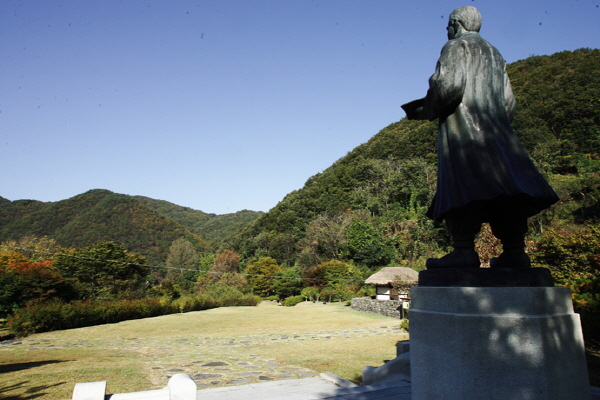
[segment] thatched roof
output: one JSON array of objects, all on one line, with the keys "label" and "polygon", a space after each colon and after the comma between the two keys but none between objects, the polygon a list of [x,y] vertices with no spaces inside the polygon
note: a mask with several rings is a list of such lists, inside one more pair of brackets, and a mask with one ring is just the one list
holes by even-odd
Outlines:
[{"label": "thatched roof", "polygon": [[404,267],[387,267],[374,274],[367,278],[365,282],[366,284],[383,285],[387,285],[394,281],[418,281],[418,272],[410,268]]}]

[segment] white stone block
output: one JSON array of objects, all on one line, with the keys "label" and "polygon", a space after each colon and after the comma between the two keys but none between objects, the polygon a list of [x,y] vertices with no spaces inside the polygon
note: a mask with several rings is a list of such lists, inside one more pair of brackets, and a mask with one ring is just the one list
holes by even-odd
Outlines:
[{"label": "white stone block", "polygon": [[100,381],[96,382],[78,383],[75,386],[72,399],[75,400],[105,400],[106,390],[107,381]]},{"label": "white stone block", "polygon": [[197,387],[195,382],[189,374],[182,373],[173,375],[169,380],[167,387],[169,390],[170,395],[169,400],[196,400],[196,395]]},{"label": "white stone block", "polygon": [[167,387],[162,389],[136,392],[127,393],[113,394],[110,398],[110,400],[169,400],[169,391]]}]

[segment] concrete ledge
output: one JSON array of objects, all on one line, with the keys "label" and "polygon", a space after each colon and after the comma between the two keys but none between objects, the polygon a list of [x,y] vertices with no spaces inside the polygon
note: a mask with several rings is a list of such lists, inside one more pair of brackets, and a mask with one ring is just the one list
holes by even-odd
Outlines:
[{"label": "concrete ledge", "polygon": [[391,360],[379,367],[368,366],[363,368],[362,373],[362,381],[363,385],[368,386],[378,384],[398,382],[400,381],[411,382],[410,352],[406,352],[396,358]]},{"label": "concrete ledge", "polygon": [[405,353],[408,353],[410,350],[410,341],[406,340],[407,341],[400,341],[396,343],[396,353],[397,357]]},{"label": "concrete ledge", "polygon": [[355,383],[342,378],[334,374],[325,372],[320,374],[321,378],[331,382],[340,387],[346,388],[350,388],[356,387],[360,386],[356,384]]}]

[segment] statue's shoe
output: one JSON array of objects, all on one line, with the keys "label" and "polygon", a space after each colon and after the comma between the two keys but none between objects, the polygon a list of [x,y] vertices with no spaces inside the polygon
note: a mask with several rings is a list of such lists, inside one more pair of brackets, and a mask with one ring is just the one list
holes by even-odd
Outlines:
[{"label": "statue's shoe", "polygon": [[473,250],[459,249],[455,249],[455,250],[440,258],[431,258],[426,260],[426,269],[445,268],[480,268],[480,261],[477,253]]},{"label": "statue's shoe", "polygon": [[502,253],[499,257],[495,257],[490,260],[490,268],[527,268],[531,267],[531,262],[529,257],[524,251],[519,249],[520,250],[507,250]]}]

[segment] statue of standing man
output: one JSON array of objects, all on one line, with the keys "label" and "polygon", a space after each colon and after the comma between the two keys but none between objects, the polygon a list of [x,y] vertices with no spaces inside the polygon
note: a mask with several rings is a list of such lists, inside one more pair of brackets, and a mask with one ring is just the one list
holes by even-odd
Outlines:
[{"label": "statue of standing man", "polygon": [[425,98],[403,105],[409,119],[439,119],[438,150],[438,174],[436,195],[427,214],[430,218],[445,221],[453,239],[453,251],[439,259],[427,259],[426,268],[477,268],[481,265],[474,247],[474,239],[483,222],[489,222],[493,233],[502,242],[503,254],[491,260],[491,268],[530,267],[530,260],[525,251],[524,237],[528,228],[527,219],[558,201],[557,195],[539,172],[518,140],[510,124],[515,108],[515,101],[506,70],[506,64],[498,50],[480,36],[481,16],[476,7],[459,7],[450,14],[447,30],[449,39],[443,48],[434,73],[429,80],[429,88]]}]

